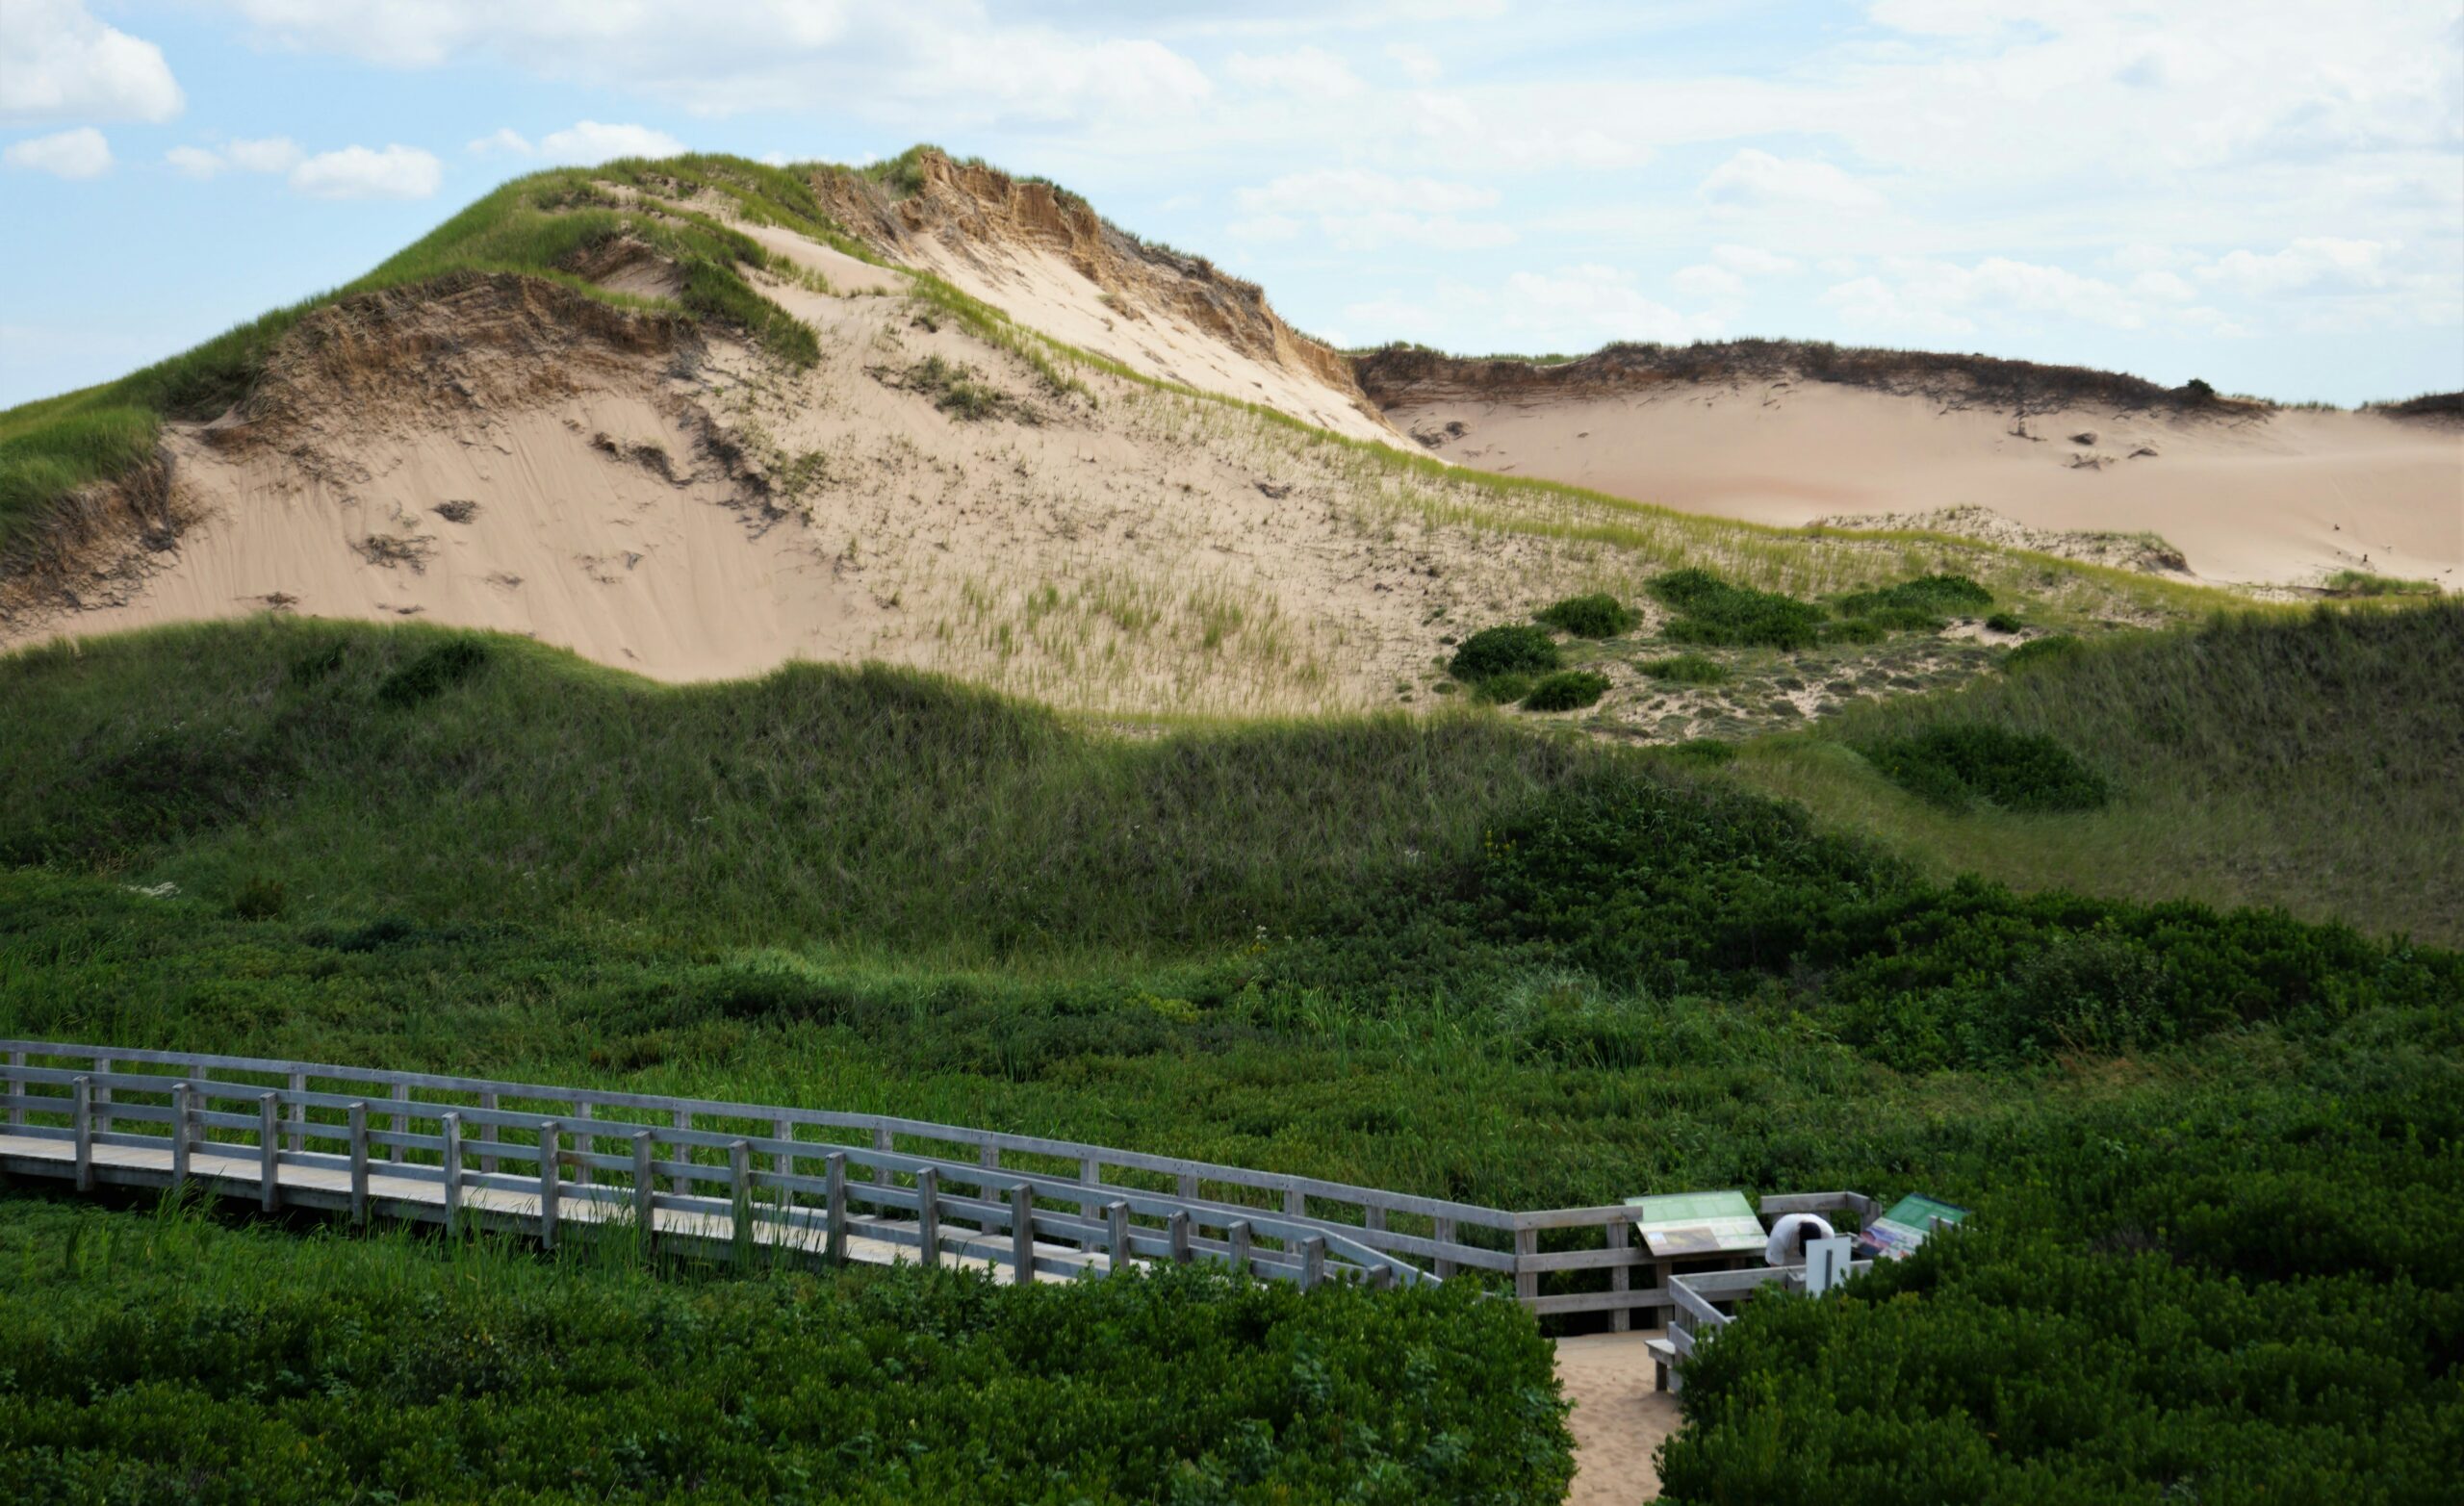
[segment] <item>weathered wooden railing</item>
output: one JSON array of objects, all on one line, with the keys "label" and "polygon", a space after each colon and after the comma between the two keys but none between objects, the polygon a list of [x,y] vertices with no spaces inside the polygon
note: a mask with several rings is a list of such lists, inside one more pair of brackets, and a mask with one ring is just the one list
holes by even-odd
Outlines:
[{"label": "weathered wooden railing", "polygon": [[[1673,1277],[1668,1284],[1673,1301],[1666,1337],[1670,1355],[1666,1388],[1675,1391],[1682,1389],[1681,1363],[1692,1357],[1711,1335],[1734,1319],[1720,1304],[1741,1302],[1768,1285],[1800,1291],[1806,1289],[1804,1265],[1757,1267],[1690,1273]],[[1872,1261],[1852,1263],[1847,1268],[1852,1275],[1871,1269]]]},{"label": "weathered wooden railing", "polygon": [[[888,1116],[226,1056],[3,1039],[6,1120],[0,1170],[139,1187],[190,1185],[278,1205],[521,1230],[552,1244],[561,1222],[627,1223],[662,1241],[810,1248],[815,1254],[979,1262],[1026,1279],[1107,1270],[1116,1262],[1212,1259],[1239,1263],[1259,1276],[1311,1284],[1328,1277],[1390,1284],[1476,1270],[1506,1283],[1535,1314],[1604,1313],[1622,1330],[1634,1313],[1672,1305],[1666,1270],[1630,1239],[1632,1210],[1619,1206],[1518,1212],[1297,1176]],[[1871,1208],[1856,1193],[1824,1193],[1765,1198],[1765,1212]]]}]

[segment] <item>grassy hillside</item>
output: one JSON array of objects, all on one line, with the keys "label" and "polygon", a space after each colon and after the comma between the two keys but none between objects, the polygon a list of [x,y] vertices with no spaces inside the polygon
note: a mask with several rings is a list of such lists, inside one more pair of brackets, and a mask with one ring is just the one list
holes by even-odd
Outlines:
[{"label": "grassy hillside", "polygon": [[[2352,1463],[2435,1438],[2453,1403],[2456,1105],[2464,1094],[2464,957],[2271,914],[1948,882],[1684,759],[1533,736],[1491,715],[1197,728],[1122,742],[955,685],[875,670],[792,669],[748,683],[659,689],[516,640],[287,620],[158,632],[0,658],[0,1032],[449,1069],[905,1113],[1126,1145],[1513,1206],[1582,1204],[1680,1187],[1925,1189],[1979,1211],[1972,1253],[1910,1269],[1901,1299],[1758,1323],[1705,1386],[1672,1472],[1680,1500],[1786,1499],[1855,1482],[1910,1429],[1935,1441],[1899,1480],[1906,1499],[1989,1498],[2016,1479],[2060,1499],[2130,1498],[2194,1474],[2229,1501],[2323,1480],[2355,1501],[2401,1499],[2412,1476]],[[2450,616],[2397,614],[2218,627],[2268,696],[2443,651]],[[2081,1291],[2127,1293],[2142,1369],[2097,1386],[2093,1427],[2050,1409],[2075,1388],[2007,1389],[2106,1332],[2040,1308],[2005,1321],[2010,1283],[2057,1269]],[[356,1257],[257,1246],[247,1260],[304,1292],[265,1308],[301,1336],[351,1332],[367,1289]],[[64,1372],[21,1415],[102,1440],[79,1468],[145,1468],[117,1393]],[[236,1395],[202,1379],[193,1416],[247,1446],[295,1437],[314,1409],[279,1387]],[[186,1314],[159,1279],[79,1274],[43,1333],[115,1310]],[[2244,1406],[2250,1333],[2295,1332],[2306,1387],[2284,1404]],[[2383,698],[2357,694],[2305,751],[2414,727]],[[1016,1442],[988,1420],[919,1440],[914,1470]],[[606,1299],[610,1353],[674,1300],[640,1292]],[[1934,1377],[1886,1398],[1856,1364],[1880,1344]],[[2147,777],[2126,748],[2063,733],[2122,794]],[[1789,1407],[1823,1429],[1770,1439],[1773,1373],[1810,1375]],[[43,1224],[18,1263],[83,1270],[64,1232]],[[578,1273],[548,1278],[532,1313],[601,1301]],[[621,1365],[565,1431],[630,1406]],[[2221,767],[2214,800],[2279,776],[2263,760]],[[499,1320],[457,1300],[426,1309],[451,1333]],[[1303,1472],[1332,1458],[1288,1439],[1261,1457]],[[715,1332],[773,1298],[717,1298]],[[1547,1450],[1553,1419],[1535,1414],[1512,1444]],[[899,1475],[876,1459],[853,1478],[894,1494]],[[264,1377],[272,1361],[236,1354],[228,1373]]]},{"label": "grassy hillside", "polygon": [[[1827,825],[1874,834],[1938,876],[1973,872],[2010,883],[2146,898],[2191,897],[2220,905],[2266,905],[2451,947],[2464,943],[2464,605],[2448,601],[2409,609],[2220,615],[2193,632],[2118,634],[2023,661],[1955,692],[1854,706],[1804,734],[1744,745],[1732,770],[1744,786],[1806,803]],[[2114,799],[2100,810],[2052,816],[2011,812],[1981,802],[1953,809],[1892,783],[1866,752],[1929,729],[1981,726],[2053,738],[2085,756],[2113,782]]]},{"label": "grassy hillside", "polygon": [[[688,156],[657,161],[623,160],[592,168],[552,169],[513,180],[476,201],[362,277],[234,328],[189,351],[109,383],[0,412],[0,569],[21,554],[69,491],[122,472],[151,455],[163,421],[215,418],[246,393],[279,338],[314,309],[359,292],[416,284],[454,270],[511,271],[551,278],[589,295],[630,306],[656,305],[753,331],[783,355],[810,361],[811,333],[747,283],[742,269],[769,266],[769,255],[749,239],[706,216],[672,211],[654,218],[634,215],[598,185],[625,185],[681,199],[704,193],[721,199],[746,219],[780,224],[863,255],[841,238],[801,179],[783,170],[732,157]],[[639,298],[603,290],[565,269],[577,253],[622,231],[645,238],[678,262],[685,286],[677,300]]]}]

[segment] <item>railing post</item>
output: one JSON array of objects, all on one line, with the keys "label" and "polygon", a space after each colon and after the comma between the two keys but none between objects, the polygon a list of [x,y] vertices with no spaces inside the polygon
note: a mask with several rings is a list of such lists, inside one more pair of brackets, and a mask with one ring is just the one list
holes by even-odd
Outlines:
[{"label": "railing post", "polygon": [[347,1109],[350,1216],[353,1226],[363,1227],[368,1223],[370,1209],[370,1176],[369,1106],[365,1101],[355,1101]]},{"label": "railing post", "polygon": [[729,1147],[731,1191],[732,1241],[735,1257],[741,1261],[749,1258],[753,1244],[753,1212],[751,1157],[749,1141],[737,1138]]},{"label": "railing post", "polygon": [[[794,1151],[783,1150],[775,1154],[773,1170],[783,1176],[793,1176],[796,1157]],[[783,1117],[773,1120],[774,1139],[792,1142],[796,1139],[795,1125],[792,1120]]]},{"label": "railing post", "polygon": [[73,1127],[75,1149],[75,1189],[81,1192],[92,1191],[94,1181],[92,1155],[92,1082],[90,1076],[80,1075],[73,1082]]},{"label": "railing post", "polygon": [[462,1149],[461,1117],[458,1112],[449,1111],[441,1115],[440,1124],[443,1145],[443,1203],[446,1229],[449,1235],[458,1232],[460,1224],[462,1179]]},{"label": "railing post", "polygon": [[[409,1131],[409,1116],[407,1111],[397,1111],[391,1116],[392,1133],[397,1136],[406,1136]],[[389,1148],[388,1160],[397,1162],[404,1161],[408,1150],[398,1140]],[[392,1096],[397,1102],[407,1103],[410,1099],[411,1089],[409,1084],[397,1084]]]},{"label": "railing post", "polygon": [[[875,1126],[872,1132],[873,1150],[883,1153],[890,1153],[895,1149],[891,1131],[885,1126]],[[895,1172],[886,1163],[875,1168],[874,1180],[877,1184],[887,1186],[893,1184]]]},{"label": "railing post", "polygon": [[641,1247],[646,1257],[654,1252],[655,1245],[655,1176],[653,1168],[654,1146],[654,1136],[649,1130],[638,1130],[632,1136],[634,1216]]},{"label": "railing post", "polygon": [[291,1118],[294,1127],[291,1132],[289,1149],[295,1154],[304,1153],[306,1146],[307,1106],[301,1096],[307,1091],[308,1076],[305,1072],[295,1071],[289,1074],[288,1085],[293,1097]]},{"label": "railing post", "polygon": [[1538,1230],[1531,1228],[1518,1228],[1515,1232],[1515,1289],[1518,1300],[1527,1303],[1537,1299],[1539,1272],[1526,1267],[1525,1261],[1538,1254]]},{"label": "railing post", "polygon": [[1013,1186],[1010,1196],[1014,1284],[1033,1284],[1036,1280],[1032,1188],[1030,1184],[1022,1182]]},{"label": "railing post", "polygon": [[[499,1169],[499,1160],[493,1149],[482,1150],[480,1158],[480,1170],[482,1175],[494,1175]],[[500,1094],[491,1088],[480,1093],[480,1108],[493,1114],[500,1107]],[[486,1146],[493,1147],[500,1138],[500,1126],[492,1121],[482,1125],[481,1137]]]},{"label": "railing post", "polygon": [[1199,1197],[1199,1178],[1194,1173],[1179,1173],[1177,1180],[1177,1196],[1184,1201],[1197,1201]]},{"label": "railing post", "polygon": [[1286,1189],[1284,1197],[1284,1212],[1287,1217],[1307,1218],[1306,1194],[1298,1188]]},{"label": "railing post", "polygon": [[260,1095],[260,1203],[262,1212],[270,1212],[277,1211],[280,1205],[278,1167],[280,1151],[279,1117],[279,1095],[271,1090]]},{"label": "railing post", "polygon": [[826,1200],[825,1204],[826,1256],[832,1263],[843,1264],[848,1257],[847,1156],[842,1152],[832,1152],[825,1157]]},{"label": "railing post", "polygon": [[[112,1111],[114,1094],[110,1085],[98,1082],[93,1092],[93,1111],[96,1136],[112,1134],[115,1117]],[[98,1056],[92,1060],[93,1072],[99,1078],[113,1074],[116,1059],[109,1056]]]},{"label": "railing post", "polygon": [[174,1084],[172,1090],[172,1121],[170,1126],[172,1142],[172,1184],[175,1194],[184,1190],[190,1174],[192,1088],[185,1081]]},{"label": "railing post", "polygon": [[[1085,1186],[1095,1187],[1102,1183],[1100,1159],[1093,1157],[1086,1157],[1081,1160],[1080,1183]],[[1082,1240],[1078,1246],[1082,1253],[1091,1253],[1096,1247],[1092,1240]],[[1082,1203],[1080,1210],[1082,1216],[1086,1211]]]},{"label": "railing post", "polygon": [[921,1264],[936,1268],[941,1263],[938,1242],[938,1171],[929,1166],[917,1172],[918,1224]]},{"label": "railing post", "polygon": [[[8,1091],[12,1097],[23,1096],[29,1084],[20,1074],[13,1070],[8,1081]],[[13,1128],[22,1127],[25,1123],[26,1110],[21,1106],[12,1105],[8,1110],[7,1122]],[[11,1069],[22,1069],[27,1063],[27,1053],[21,1050],[11,1050],[8,1054],[8,1061]]]},{"label": "railing post", "polygon": [[1110,1259],[1108,1274],[1116,1275],[1126,1271],[1134,1264],[1128,1225],[1128,1205],[1121,1201],[1114,1201],[1105,1206]]},{"label": "railing post", "polygon": [[[1629,1248],[1628,1226],[1624,1218],[1612,1217],[1605,1227],[1606,1246],[1613,1251],[1623,1251]],[[1612,1293],[1622,1295],[1630,1291],[1630,1268],[1623,1264],[1610,1268],[1610,1286]],[[1612,1332],[1630,1332],[1631,1327],[1631,1311],[1628,1306],[1621,1305],[1612,1310],[1610,1319]]]},{"label": "railing post", "polygon": [[561,1133],[561,1124],[553,1119],[542,1122],[539,1133],[539,1159],[540,1241],[543,1248],[552,1250],[554,1246],[561,1194],[557,1146]]},{"label": "railing post", "polygon": [[[1441,1245],[1456,1243],[1456,1226],[1454,1220],[1448,1218],[1435,1219],[1432,1238]],[[1434,1271],[1439,1280],[1449,1279],[1455,1273],[1456,1263],[1449,1257],[1440,1254],[1435,1260]]]},{"label": "railing post", "polygon": [[1299,1281],[1302,1291],[1312,1290],[1323,1281],[1325,1268],[1325,1241],[1322,1236],[1314,1234],[1302,1238],[1300,1245],[1301,1267]]},{"label": "railing post", "polygon": [[[689,1195],[694,1191],[690,1175],[680,1174],[670,1179],[670,1191],[680,1195]],[[691,1110],[679,1108],[671,1115],[673,1126],[680,1131],[691,1132]],[[677,1154],[681,1161],[689,1162],[693,1160],[690,1144],[680,1138],[676,1143]]]},{"label": "railing post", "polygon": [[1229,1248],[1229,1261],[1239,1274],[1245,1277],[1250,1275],[1252,1253],[1252,1227],[1248,1219],[1234,1220],[1227,1228],[1227,1241]]},{"label": "railing post", "polygon": [[1188,1264],[1192,1257],[1191,1233],[1191,1213],[1186,1210],[1175,1210],[1168,1218],[1168,1245],[1170,1260],[1175,1264]]}]

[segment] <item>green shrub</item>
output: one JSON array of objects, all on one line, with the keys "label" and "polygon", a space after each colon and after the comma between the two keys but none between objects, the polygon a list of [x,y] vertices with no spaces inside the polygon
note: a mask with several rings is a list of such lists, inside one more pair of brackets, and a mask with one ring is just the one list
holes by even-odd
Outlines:
[{"label": "green shrub", "polygon": [[1988,724],[1948,724],[1928,728],[1910,737],[1867,743],[1860,752],[1903,788],[1948,808],[1960,808],[1980,798],[2006,810],[2039,812],[2081,811],[2101,807],[2111,796],[2107,780],[2057,741],[2041,734],[2020,733]]},{"label": "green shrub", "polygon": [[2323,589],[2329,595],[2346,597],[2370,598],[2392,596],[2438,596],[2439,586],[2431,580],[2392,577],[2346,568],[2333,574],[2324,581]]},{"label": "green shrub", "polygon": [[0,1247],[13,1276],[0,1294],[0,1452],[15,1499],[307,1502],[381,1499],[833,1499],[875,1501],[1168,1500],[1557,1501],[1573,1471],[1550,1346],[1528,1315],[1465,1283],[1385,1291],[1237,1281],[1207,1265],[1086,1282],[999,1286],[974,1274],[897,1269],[664,1277],[583,1255],[548,1263],[492,1245],[299,1237],[14,1199],[0,1202]]},{"label": "green shrub", "polygon": [[1716,684],[1729,679],[1728,672],[1719,662],[1702,654],[1685,653],[1644,662],[1639,666],[1642,672],[1653,678],[1686,684]]},{"label": "green shrub", "polygon": [[1524,709],[1540,712],[1553,712],[1583,708],[1597,703],[1610,687],[1607,676],[1595,672],[1577,670],[1560,672],[1542,677],[1522,701]]},{"label": "green shrub", "polygon": [[2061,659],[2078,651],[2084,647],[2083,641],[2073,635],[2056,634],[2027,641],[2013,647],[2003,658],[2002,665],[2007,672],[2015,672],[2033,664],[2040,664]]},{"label": "green shrub", "polygon": [[1649,583],[1648,589],[1676,615],[1663,629],[1664,637],[1681,643],[1798,649],[1812,646],[1820,637],[1825,616],[1820,609],[1782,595],[1734,586],[1705,571],[1689,568],[1663,574]]},{"label": "green shrub", "polygon": [[1928,574],[1890,587],[1848,594],[1835,603],[1841,618],[1862,618],[1886,625],[1939,628],[1943,616],[1980,610],[1992,604],[1991,593],[1969,577],[1954,574]]},{"label": "green shrub", "polygon": [[1504,674],[1537,675],[1555,671],[1562,661],[1556,643],[1545,629],[1522,624],[1488,627],[1473,634],[1459,646],[1450,661],[1450,673],[1456,678],[1472,683]]},{"label": "green shrub", "polygon": [[245,881],[233,897],[232,913],[241,920],[259,921],[280,918],[286,904],[286,887],[280,880],[258,877]]},{"label": "green shrub", "polygon": [[1992,613],[1985,619],[1985,625],[1994,632],[2007,634],[2019,632],[2024,625],[2022,620],[2016,613],[2006,611]]},{"label": "green shrub", "polygon": [[1576,637],[1594,639],[1613,638],[1631,630],[1640,622],[1640,614],[1604,592],[1564,599],[1535,615],[1539,621]]},{"label": "green shrub", "polygon": [[1475,701],[1483,704],[1508,704],[1521,702],[1531,690],[1536,681],[1536,676],[1519,673],[1506,673],[1487,676],[1473,683]]},{"label": "green shrub", "polygon": [[489,648],[484,640],[476,638],[455,638],[429,648],[388,676],[377,687],[376,696],[381,702],[395,707],[409,707],[429,700],[475,676],[489,661]]}]

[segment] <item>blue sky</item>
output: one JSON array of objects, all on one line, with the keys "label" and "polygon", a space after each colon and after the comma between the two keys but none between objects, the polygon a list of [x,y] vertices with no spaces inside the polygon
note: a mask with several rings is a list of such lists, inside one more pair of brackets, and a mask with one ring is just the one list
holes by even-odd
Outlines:
[{"label": "blue sky", "polygon": [[9,0],[0,12],[0,404],[101,380],[362,271],[504,177],[545,165],[679,145],[785,159],[864,160],[925,139],[1072,186],[1115,220],[1257,278],[1296,326],[1349,344],[1404,338],[1462,350],[1581,350],[1608,340],[1778,335],[2071,361],[2286,398],[2351,402],[2464,387],[2464,5],[2165,0],[2119,6],[2019,0],[1505,5],[1494,0],[1205,5],[949,0]]}]

